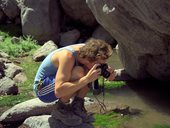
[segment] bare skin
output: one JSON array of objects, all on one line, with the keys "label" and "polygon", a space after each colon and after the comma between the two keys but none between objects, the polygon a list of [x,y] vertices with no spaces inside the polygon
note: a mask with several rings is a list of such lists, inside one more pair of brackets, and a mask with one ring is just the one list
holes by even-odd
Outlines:
[{"label": "bare skin", "polygon": [[[55,95],[59,98],[64,102],[68,102],[70,98],[74,95],[76,95],[82,98],[84,98],[88,92],[89,91],[88,84],[94,81],[99,77],[101,73],[101,69],[96,69],[96,68],[99,64],[104,63],[107,61],[105,60],[99,60],[94,62],[90,62],[86,59],[83,59],[78,56],[74,57],[70,51],[66,50],[62,50],[58,52],[57,52],[52,56],[51,60],[55,67],[58,68],[55,81]],[[73,45],[72,47],[77,53],[79,52],[79,48],[83,46],[81,45]],[[111,74],[109,78],[107,79],[114,79],[114,76],[113,69],[110,68],[108,69]],[[82,65],[84,65],[82,67],[78,66],[74,66],[75,60],[75,59]]]}]

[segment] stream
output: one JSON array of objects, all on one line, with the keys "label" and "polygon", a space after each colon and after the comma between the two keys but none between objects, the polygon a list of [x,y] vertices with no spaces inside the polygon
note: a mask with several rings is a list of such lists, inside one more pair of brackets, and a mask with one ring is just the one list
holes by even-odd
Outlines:
[{"label": "stream", "polygon": [[[129,121],[125,123],[123,128],[157,128],[158,124],[159,125],[163,126],[160,128],[164,128],[166,125],[167,127],[166,128],[170,128],[170,91],[169,89],[170,83],[166,82],[162,82],[154,80],[147,80],[143,81],[134,81],[126,82],[126,85],[120,88],[116,88],[111,90],[107,90],[105,98],[105,102],[109,102],[117,104],[121,104],[130,106],[130,107],[138,109],[142,111],[142,113],[140,116],[136,116],[132,117]],[[108,62],[111,67],[114,66],[115,69],[122,68],[122,65],[116,52],[114,51],[113,55],[109,60]]]}]

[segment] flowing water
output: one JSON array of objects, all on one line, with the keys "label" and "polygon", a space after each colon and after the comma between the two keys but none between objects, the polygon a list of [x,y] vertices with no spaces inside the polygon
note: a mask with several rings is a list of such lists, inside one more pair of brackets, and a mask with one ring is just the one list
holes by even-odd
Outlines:
[{"label": "flowing water", "polygon": [[[105,101],[107,102],[111,102],[117,104],[122,104],[127,105],[133,108],[136,108],[142,111],[142,114],[139,116],[135,116],[130,119],[126,124],[125,122],[124,128],[157,128],[159,124],[163,126],[159,128],[170,128],[170,90],[168,86],[170,86],[170,83],[161,82],[153,80],[147,80],[145,81],[135,81],[127,82],[126,85],[120,88],[113,89],[108,91],[109,95],[105,95]],[[109,60],[109,64],[113,67],[118,68],[122,68],[122,66],[118,56],[117,55],[115,51],[113,55]]]}]

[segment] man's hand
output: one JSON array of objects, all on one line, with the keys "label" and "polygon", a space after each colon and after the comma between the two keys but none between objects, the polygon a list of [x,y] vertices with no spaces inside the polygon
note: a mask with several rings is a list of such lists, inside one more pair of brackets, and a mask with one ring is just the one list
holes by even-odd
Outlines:
[{"label": "man's hand", "polygon": [[110,72],[110,75],[107,79],[111,81],[115,79],[115,73],[114,69],[112,69],[109,65],[107,70]]},{"label": "man's hand", "polygon": [[98,80],[98,76],[99,77],[101,73],[101,69],[99,67],[97,70],[97,66],[101,65],[99,64],[95,64],[88,72],[85,77],[86,77],[86,79],[90,82],[88,83],[95,81],[97,78]]}]

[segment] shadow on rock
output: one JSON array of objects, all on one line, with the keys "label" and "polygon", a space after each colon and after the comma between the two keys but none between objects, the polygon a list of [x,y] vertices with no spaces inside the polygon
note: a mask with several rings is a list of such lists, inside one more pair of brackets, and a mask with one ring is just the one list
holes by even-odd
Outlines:
[{"label": "shadow on rock", "polygon": [[54,119],[53,117],[49,117],[48,121],[50,126],[50,128],[94,128],[94,126],[90,123],[83,123],[80,125],[76,126],[72,127],[74,126],[68,126],[64,124],[59,120]]}]

